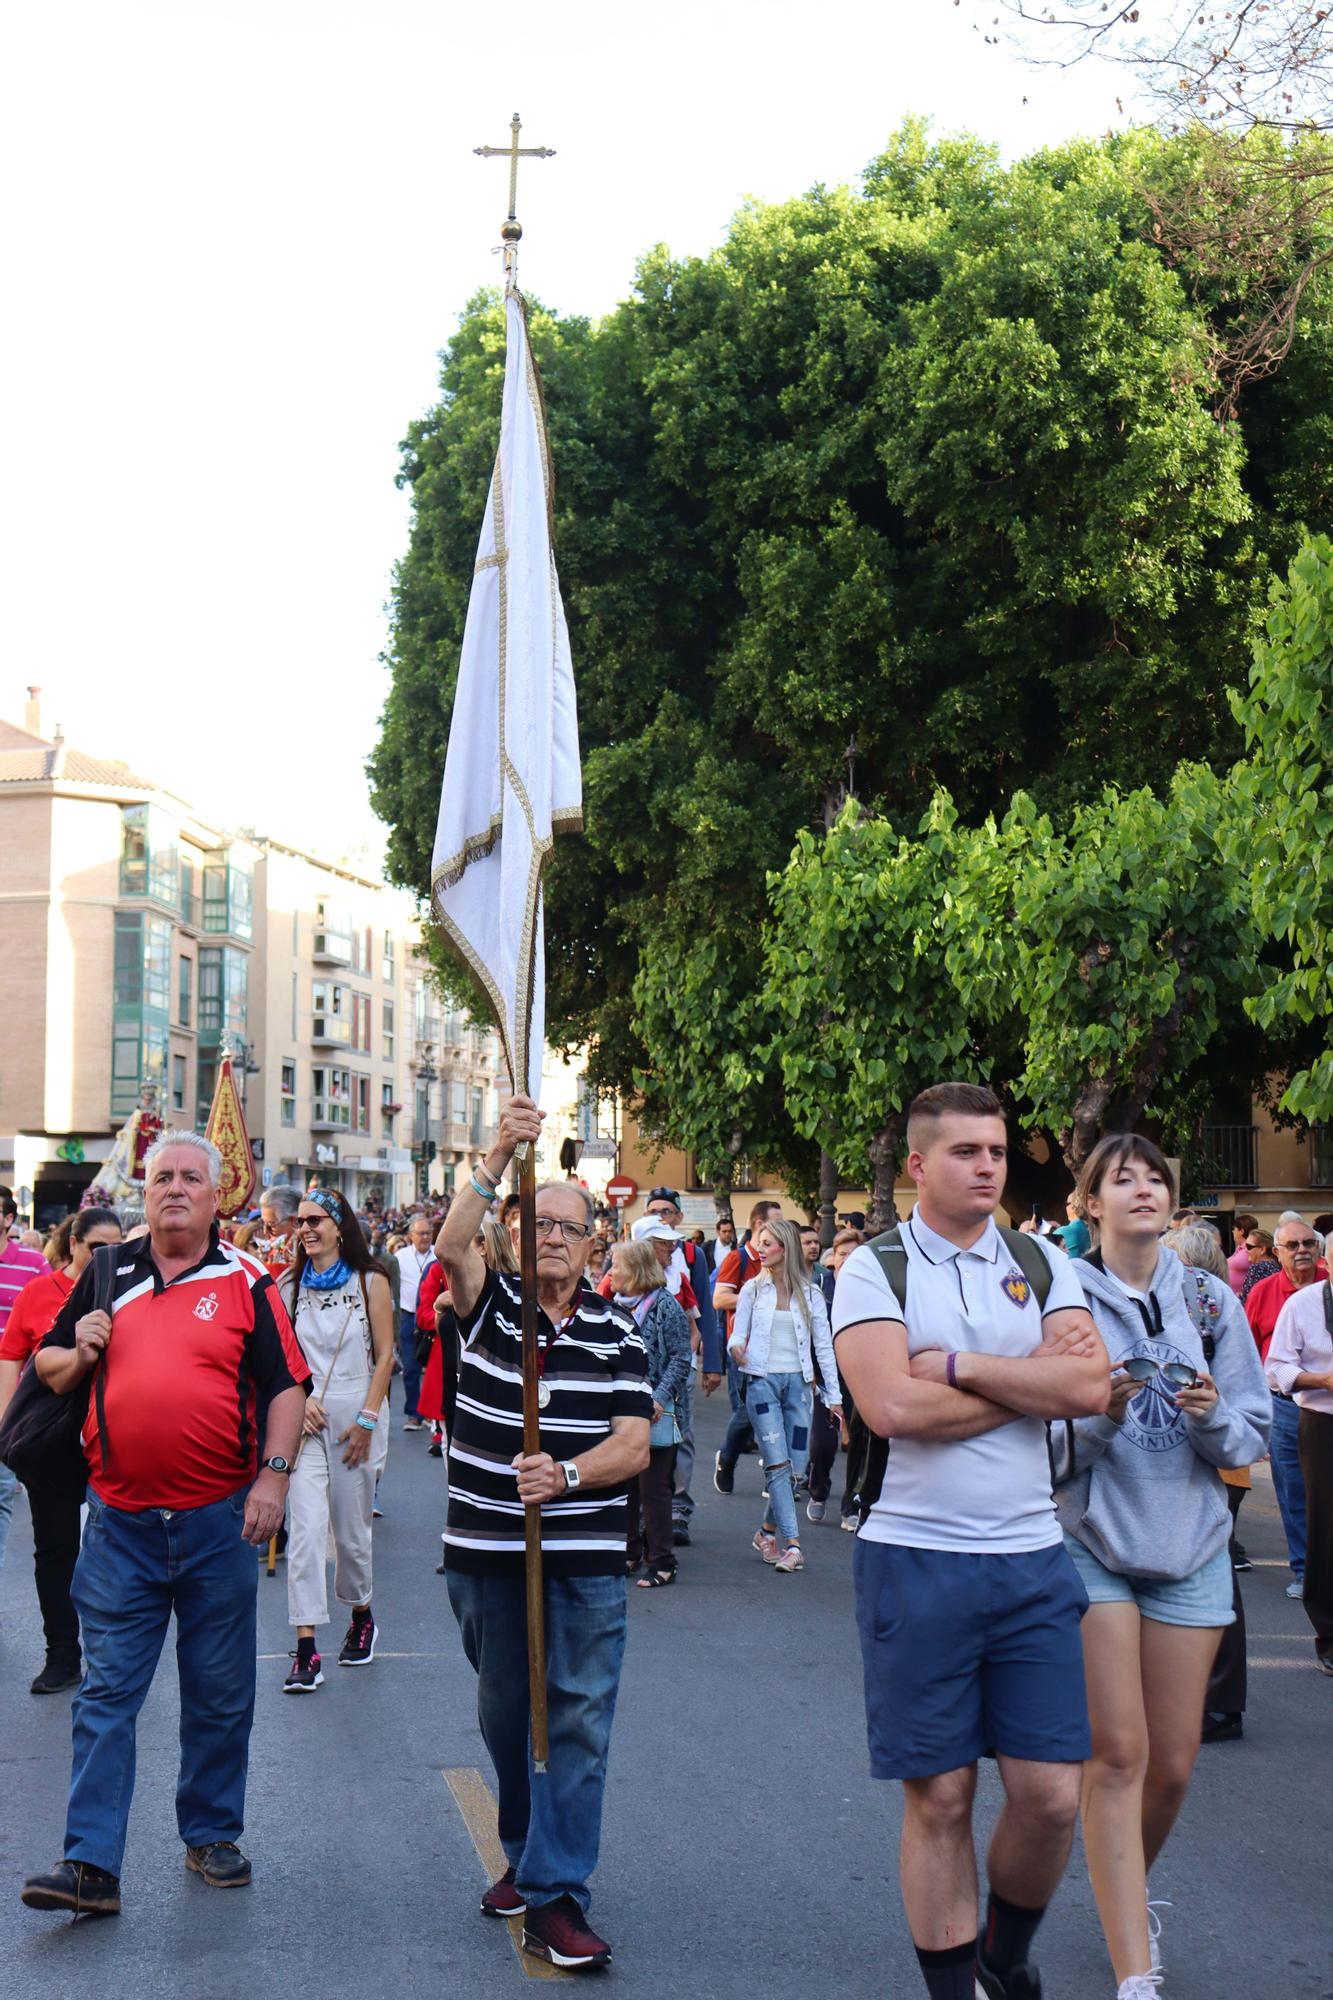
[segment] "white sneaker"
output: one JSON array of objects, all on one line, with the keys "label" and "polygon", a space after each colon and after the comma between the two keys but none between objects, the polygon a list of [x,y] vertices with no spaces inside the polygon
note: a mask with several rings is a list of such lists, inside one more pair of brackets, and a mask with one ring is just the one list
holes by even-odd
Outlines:
[{"label": "white sneaker", "polygon": [[1147,1906],[1151,1968],[1154,1974],[1160,1972],[1162,1965],[1160,1942],[1162,1930],[1162,1920],[1158,1912],[1172,1906],[1169,1901],[1152,1899],[1149,1890]]},{"label": "white sneaker", "polygon": [[1120,1983],[1115,2000],[1157,2000],[1161,1990],[1163,1974],[1158,1969],[1145,1974],[1132,1975]]},{"label": "white sneaker", "polygon": [[826,1513],[826,1502],[812,1498],[807,1501],[806,1509],[807,1519],[813,1523],[818,1524],[824,1520]]},{"label": "white sneaker", "polygon": [[1294,1579],[1285,1586],[1284,1594],[1288,1599],[1299,1600],[1303,1598],[1304,1585],[1302,1579]]}]

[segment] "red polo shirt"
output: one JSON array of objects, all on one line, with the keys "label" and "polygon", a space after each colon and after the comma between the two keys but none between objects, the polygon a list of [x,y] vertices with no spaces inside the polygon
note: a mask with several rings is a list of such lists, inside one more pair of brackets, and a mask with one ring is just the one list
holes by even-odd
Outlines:
[{"label": "red polo shirt", "polygon": [[[83,1437],[92,1486],[106,1504],[129,1511],[197,1508],[226,1497],[254,1479],[257,1468],[255,1417],[257,1394],[269,1400],[290,1387],[309,1384],[310,1374],[273,1281],[257,1260],[220,1239],[216,1229],[199,1264],[164,1285],[146,1236],[119,1247],[110,1337],[102,1364],[106,1449],[99,1434],[97,1398],[91,1395]],[[75,1322],[93,1308],[94,1265],[81,1276],[44,1344],[73,1347]]]},{"label": "red polo shirt", "polygon": [[48,1267],[44,1275],[34,1276],[20,1291],[11,1310],[0,1344],[0,1360],[14,1360],[23,1366],[51,1329],[60,1310],[72,1291],[74,1282],[67,1271],[53,1271]]},{"label": "red polo shirt", "polygon": [[[1244,1303],[1244,1310],[1259,1348],[1261,1361],[1266,1361],[1268,1349],[1281,1308],[1297,1289],[1282,1269],[1255,1284]],[[1316,1281],[1328,1275],[1326,1266],[1322,1260],[1318,1263]]]}]

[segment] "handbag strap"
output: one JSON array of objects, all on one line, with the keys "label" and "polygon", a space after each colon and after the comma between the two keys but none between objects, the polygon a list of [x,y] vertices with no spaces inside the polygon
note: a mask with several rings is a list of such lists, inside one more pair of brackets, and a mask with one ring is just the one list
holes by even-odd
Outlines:
[{"label": "handbag strap", "polygon": [[[346,1334],[354,1312],[354,1302],[347,1309],[324,1383],[318,1399],[322,1405],[327,1395]],[[299,1435],[291,1470],[294,1473],[306,1440],[306,1433],[303,1428]]]}]

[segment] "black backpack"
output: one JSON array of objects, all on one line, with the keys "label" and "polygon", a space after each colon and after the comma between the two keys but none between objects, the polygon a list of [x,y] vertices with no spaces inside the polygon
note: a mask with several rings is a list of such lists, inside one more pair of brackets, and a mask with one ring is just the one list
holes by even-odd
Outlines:
[{"label": "black backpack", "polygon": [[[848,1489],[857,1501],[860,1522],[864,1522],[880,1494],[891,1442],[873,1432],[854,1408],[849,1417]],[[1045,1307],[1051,1284],[1051,1266],[1030,1235],[1000,1226],[1000,1236],[1031,1287],[1041,1309]],[[897,1224],[869,1241],[868,1248],[874,1253],[889,1284],[906,1325],[908,1260]]]}]

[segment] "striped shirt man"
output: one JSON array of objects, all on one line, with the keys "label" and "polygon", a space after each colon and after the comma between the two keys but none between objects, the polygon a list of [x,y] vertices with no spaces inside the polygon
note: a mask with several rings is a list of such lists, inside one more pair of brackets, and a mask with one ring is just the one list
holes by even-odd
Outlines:
[{"label": "striped shirt man", "polygon": [[[517,1278],[489,1269],[472,1314],[459,1317],[460,1363],[456,1414],[449,1446],[449,1500],[445,1542],[447,1568],[471,1574],[521,1573],[524,1559],[524,1513],[512,1461],[522,1449],[522,1388],[520,1298]],[[614,1418],[653,1416],[646,1352],[631,1318],[585,1283],[557,1328],[539,1306],[538,1335],[541,1376],[541,1448],[558,1461],[573,1459],[610,1438]],[[544,1572],[552,1576],[623,1575],[627,1540],[627,1484],[567,1492],[541,1505]]]}]

